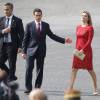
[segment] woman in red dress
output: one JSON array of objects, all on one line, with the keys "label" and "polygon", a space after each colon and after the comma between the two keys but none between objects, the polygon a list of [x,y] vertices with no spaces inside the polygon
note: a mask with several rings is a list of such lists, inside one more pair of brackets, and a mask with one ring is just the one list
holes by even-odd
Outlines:
[{"label": "woman in red dress", "polygon": [[73,89],[74,82],[76,78],[76,76],[78,69],[86,69],[88,71],[92,78],[94,87],[93,94],[97,94],[97,84],[96,75],[93,68],[93,63],[92,58],[93,60],[92,51],[91,44],[94,34],[94,30],[92,24],[91,16],[90,16],[89,12],[85,11],[83,11],[81,15],[81,18],[82,24],[77,26],[76,31],[76,39],[77,37],[76,42],[76,50],[77,48],[80,52],[80,56],[83,52],[85,54],[85,58],[82,60],[81,60],[78,58],[74,56],[72,68],[71,78],[70,83],[70,87],[68,88]]}]

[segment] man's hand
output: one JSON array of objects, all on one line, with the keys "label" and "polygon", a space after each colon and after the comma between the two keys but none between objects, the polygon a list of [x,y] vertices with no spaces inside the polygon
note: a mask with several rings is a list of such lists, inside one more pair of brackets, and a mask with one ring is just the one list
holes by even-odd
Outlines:
[{"label": "man's hand", "polygon": [[2,30],[3,34],[10,33],[11,32],[11,28],[9,27],[6,28]]},{"label": "man's hand", "polygon": [[72,43],[72,39],[68,37],[67,39],[66,37],[65,43],[69,43],[68,44]]},{"label": "man's hand", "polygon": [[22,53],[23,60],[24,59],[26,59],[27,55],[27,54]]}]

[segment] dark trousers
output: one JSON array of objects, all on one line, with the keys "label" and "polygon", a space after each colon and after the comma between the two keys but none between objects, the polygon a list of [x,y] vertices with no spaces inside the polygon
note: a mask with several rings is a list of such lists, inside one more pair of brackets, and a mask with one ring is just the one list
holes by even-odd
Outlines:
[{"label": "dark trousers", "polygon": [[[9,78],[11,78],[15,76],[16,66],[17,52],[18,48],[12,46],[12,43],[4,43],[2,48],[0,52],[0,67],[3,69],[8,69],[9,67]],[[9,66],[8,68],[6,64],[5,64],[8,59],[8,62]]]},{"label": "dark trousers", "polygon": [[43,74],[44,58],[45,57],[33,56],[27,56],[26,63],[26,72],[25,83],[26,89],[31,90],[32,90],[32,74],[34,66],[34,62],[36,59],[36,77],[35,84],[35,88],[40,88],[42,84]]}]

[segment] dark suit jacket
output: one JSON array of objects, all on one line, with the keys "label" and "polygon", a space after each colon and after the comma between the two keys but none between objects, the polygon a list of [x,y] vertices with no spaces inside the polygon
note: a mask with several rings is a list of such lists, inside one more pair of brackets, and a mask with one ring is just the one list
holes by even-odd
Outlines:
[{"label": "dark suit jacket", "polygon": [[[11,37],[13,45],[14,47],[15,45],[18,49],[18,47],[22,47],[22,42],[24,34],[24,30],[22,20],[19,18],[15,16],[12,17],[11,28]],[[4,35],[3,36],[2,31],[5,27],[5,23],[6,17],[1,17],[0,20],[0,50],[2,48]]]},{"label": "dark suit jacket", "polygon": [[[23,52],[30,56],[33,56],[37,53],[37,54],[43,56],[41,57],[45,57],[46,53],[46,35],[47,35],[52,39],[56,41],[64,44],[65,43],[65,39],[57,36],[51,32],[50,28],[48,23],[44,22],[40,23],[42,24],[42,29],[40,35],[38,34],[36,30],[36,26],[35,21],[33,21],[29,23],[26,25],[25,33],[22,45],[23,49]],[[36,52],[38,51],[38,53]]]}]

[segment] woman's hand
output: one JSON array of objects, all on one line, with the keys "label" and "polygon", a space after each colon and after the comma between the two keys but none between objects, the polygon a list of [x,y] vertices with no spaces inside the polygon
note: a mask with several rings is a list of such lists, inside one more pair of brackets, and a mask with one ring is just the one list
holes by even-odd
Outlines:
[{"label": "woman's hand", "polygon": [[79,52],[79,55],[82,55],[84,52],[82,48]]}]

